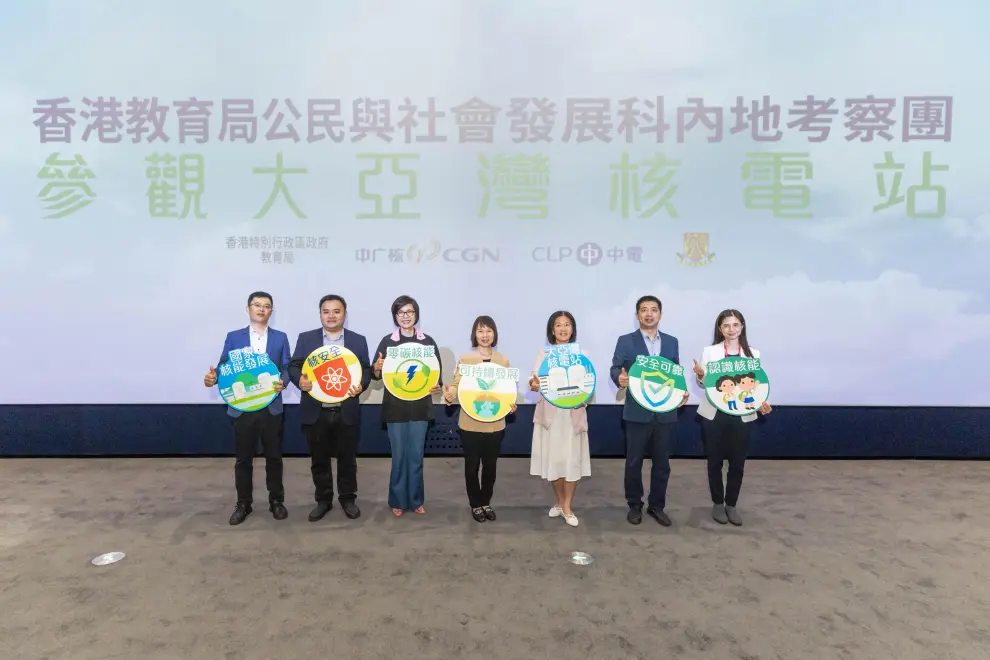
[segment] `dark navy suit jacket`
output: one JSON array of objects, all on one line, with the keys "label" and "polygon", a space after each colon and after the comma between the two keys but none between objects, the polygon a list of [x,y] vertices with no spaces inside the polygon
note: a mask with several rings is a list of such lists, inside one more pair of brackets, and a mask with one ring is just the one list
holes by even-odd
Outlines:
[{"label": "dark navy suit jacket", "polygon": [[[307,357],[315,350],[323,346],[323,327],[317,329],[300,333],[289,366],[289,377],[298,389],[303,366]],[[372,376],[372,371],[366,338],[360,334],[344,329],[344,346],[357,357],[362,369],[361,391],[368,389]],[[306,392],[301,392],[300,411],[300,420],[303,426],[314,424],[319,420],[322,403]],[[348,425],[357,425],[360,420],[360,404],[357,397],[350,397],[341,403],[341,420]]]},{"label": "dark navy suit jacket", "polygon": [[[618,386],[618,378],[623,367],[629,373],[637,355],[649,355],[649,351],[640,329],[633,332],[618,338],[610,371],[611,380]],[[677,421],[677,410],[664,413],[655,413],[640,406],[627,391],[624,405],[622,418],[626,421],[644,423],[656,422],[661,423],[672,423]],[[675,337],[659,331],[661,343],[660,356],[667,358],[675,363],[679,363],[679,352],[678,341]]]},{"label": "dark navy suit jacket", "polygon": [[[278,366],[283,384],[288,384],[288,371],[290,356],[290,349],[286,333],[268,327],[266,352],[272,363]],[[226,337],[221,357],[216,366],[218,366],[229,361],[229,351],[251,348],[251,340],[248,326],[241,329],[228,332]],[[272,414],[277,415],[283,412],[282,396],[280,392],[267,409]],[[227,414],[232,417],[237,417],[243,414],[228,405]]]}]

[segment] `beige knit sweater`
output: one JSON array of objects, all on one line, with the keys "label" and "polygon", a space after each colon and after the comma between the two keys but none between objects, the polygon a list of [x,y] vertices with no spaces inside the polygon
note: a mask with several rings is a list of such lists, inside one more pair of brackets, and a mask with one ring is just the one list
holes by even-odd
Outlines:
[{"label": "beige knit sweater", "polygon": [[[482,422],[475,419],[461,409],[459,413],[458,427],[463,430],[487,433],[496,432],[505,428],[505,418],[492,422]],[[455,391],[455,402],[457,401],[456,390],[460,382],[460,365],[469,365],[482,364],[485,358],[480,355],[476,349],[462,356],[461,356],[455,369],[452,384]],[[510,366],[506,357],[497,351],[493,350],[491,358],[491,364],[506,367]]]}]

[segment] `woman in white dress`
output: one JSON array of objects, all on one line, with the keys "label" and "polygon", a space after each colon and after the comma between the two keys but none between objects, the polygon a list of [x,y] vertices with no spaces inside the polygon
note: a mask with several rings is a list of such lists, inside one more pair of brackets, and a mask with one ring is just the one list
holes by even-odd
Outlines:
[{"label": "woman in white dress", "polygon": [[[551,482],[555,496],[555,504],[549,511],[549,517],[562,517],[569,526],[576,526],[580,523],[572,510],[572,504],[578,480],[591,475],[586,404],[574,409],[557,408],[540,396],[534,414],[534,429],[530,473]],[[549,345],[575,342],[577,338],[576,323],[573,316],[567,311],[556,311],[548,319],[546,332]],[[531,391],[539,391],[538,371],[546,355],[546,350],[541,350],[537,357],[530,381]]]}]

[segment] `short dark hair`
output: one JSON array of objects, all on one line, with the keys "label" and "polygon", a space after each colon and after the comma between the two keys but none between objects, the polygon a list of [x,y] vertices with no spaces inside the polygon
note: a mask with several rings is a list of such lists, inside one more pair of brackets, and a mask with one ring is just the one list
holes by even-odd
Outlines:
[{"label": "short dark hair", "polygon": [[645,302],[655,302],[657,305],[660,312],[662,313],[662,304],[660,300],[656,296],[650,295],[644,295],[637,300],[636,305],[636,313],[638,314],[641,305]]},{"label": "short dark hair", "polygon": [[400,309],[405,306],[410,304],[413,306],[415,317],[415,323],[418,324],[420,316],[420,309],[417,301],[413,298],[407,295],[401,295],[391,304],[391,311],[393,323],[398,326],[397,315]]},{"label": "short dark hair", "polygon": [[272,306],[274,306],[272,295],[268,293],[263,291],[255,291],[249,295],[247,305],[251,305],[255,298],[267,298]]},{"label": "short dark hair", "polygon": [[339,301],[346,313],[347,305],[345,300],[342,296],[335,294],[329,294],[322,297],[319,302],[319,309],[322,309],[322,305],[326,302],[331,301]]},{"label": "short dark hair", "polygon": [[560,310],[551,314],[547,323],[546,333],[548,342],[551,346],[556,343],[554,333],[553,331],[555,322],[559,317],[566,317],[572,323],[572,332],[568,342],[573,344],[577,339],[577,329],[576,322],[572,314],[567,311]]},{"label": "short dark hair", "polygon": [[498,340],[498,332],[496,324],[492,317],[485,315],[483,315],[476,318],[472,327],[471,334],[471,347],[476,348],[479,346],[476,335],[477,331],[479,327],[488,327],[493,331],[494,337],[492,347],[497,346]]}]

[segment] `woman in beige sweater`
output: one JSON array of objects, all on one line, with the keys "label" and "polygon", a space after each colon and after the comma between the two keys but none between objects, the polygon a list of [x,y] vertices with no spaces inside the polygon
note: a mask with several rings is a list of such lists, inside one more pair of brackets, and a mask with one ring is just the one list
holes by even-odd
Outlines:
[{"label": "woman in beige sweater", "polygon": [[[490,422],[479,421],[468,414],[462,408],[459,412],[458,426],[465,459],[465,474],[466,486],[473,517],[477,522],[494,521],[497,517],[491,505],[496,477],[496,463],[504,434],[505,424],[504,417]],[[461,379],[460,366],[488,363],[508,369],[509,363],[506,357],[493,349],[498,343],[497,326],[490,316],[479,316],[474,322],[471,333],[472,351],[460,357],[453,381],[445,393],[445,401],[451,406],[457,399],[457,390]],[[516,404],[512,403],[509,414],[516,412]],[[481,471],[481,478],[479,484],[479,466]]]}]

